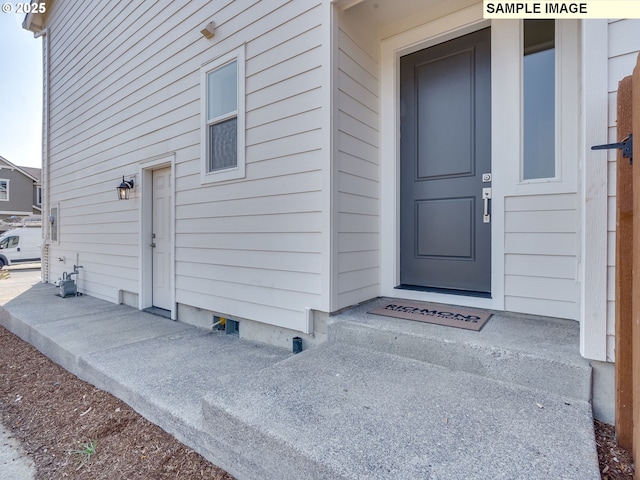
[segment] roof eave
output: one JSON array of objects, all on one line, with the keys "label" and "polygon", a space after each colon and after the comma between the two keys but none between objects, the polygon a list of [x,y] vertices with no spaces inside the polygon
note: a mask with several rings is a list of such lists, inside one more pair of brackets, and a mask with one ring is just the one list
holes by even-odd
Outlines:
[{"label": "roof eave", "polygon": [[[31,12],[26,15],[24,20],[22,24],[23,29],[28,30],[36,34],[41,33],[44,28],[44,21],[45,13],[39,13]],[[31,3],[41,3],[45,5],[45,10],[46,12],[48,5],[52,2],[44,0],[32,0]]]},{"label": "roof eave", "polygon": [[7,166],[11,168],[10,169],[19,171],[21,173],[31,179],[35,182],[39,181],[36,177],[27,172],[18,166],[12,163],[5,158],[1,156],[0,157],[0,162],[7,164]]}]

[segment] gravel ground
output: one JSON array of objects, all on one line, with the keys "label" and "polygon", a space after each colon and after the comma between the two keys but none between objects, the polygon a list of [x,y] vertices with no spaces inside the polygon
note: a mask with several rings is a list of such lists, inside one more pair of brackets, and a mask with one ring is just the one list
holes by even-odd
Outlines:
[{"label": "gravel ground", "polygon": [[232,480],[231,476],[206,460],[155,425],[146,420],[117,398],[79,379],[48,359],[27,343],[0,327],[0,421],[21,445],[28,458],[35,463],[37,479],[109,479],[195,479]]}]

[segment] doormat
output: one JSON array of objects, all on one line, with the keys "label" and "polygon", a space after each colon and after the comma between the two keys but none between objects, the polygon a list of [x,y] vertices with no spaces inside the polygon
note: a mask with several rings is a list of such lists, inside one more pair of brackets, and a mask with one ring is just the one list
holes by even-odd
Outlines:
[{"label": "doormat", "polygon": [[403,301],[394,301],[370,311],[367,313],[405,319],[454,327],[476,331],[480,331],[484,325],[493,314],[491,313],[474,310],[463,309],[455,307]]}]

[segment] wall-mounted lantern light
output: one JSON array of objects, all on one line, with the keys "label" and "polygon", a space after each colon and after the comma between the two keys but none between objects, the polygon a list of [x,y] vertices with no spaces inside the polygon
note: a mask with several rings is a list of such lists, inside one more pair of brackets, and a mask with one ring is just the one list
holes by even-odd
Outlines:
[{"label": "wall-mounted lantern light", "polygon": [[134,182],[133,178],[126,180],[123,175],[122,183],[117,187],[117,194],[119,200],[128,200],[130,197],[130,192],[134,186]]}]

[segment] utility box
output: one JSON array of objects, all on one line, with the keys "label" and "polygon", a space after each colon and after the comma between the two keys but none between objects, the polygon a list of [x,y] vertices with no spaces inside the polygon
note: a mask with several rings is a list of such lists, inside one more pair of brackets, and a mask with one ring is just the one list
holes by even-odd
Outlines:
[{"label": "utility box", "polygon": [[59,281],[59,295],[63,298],[73,296],[77,296],[77,286],[75,281],[70,277],[65,278]]}]

